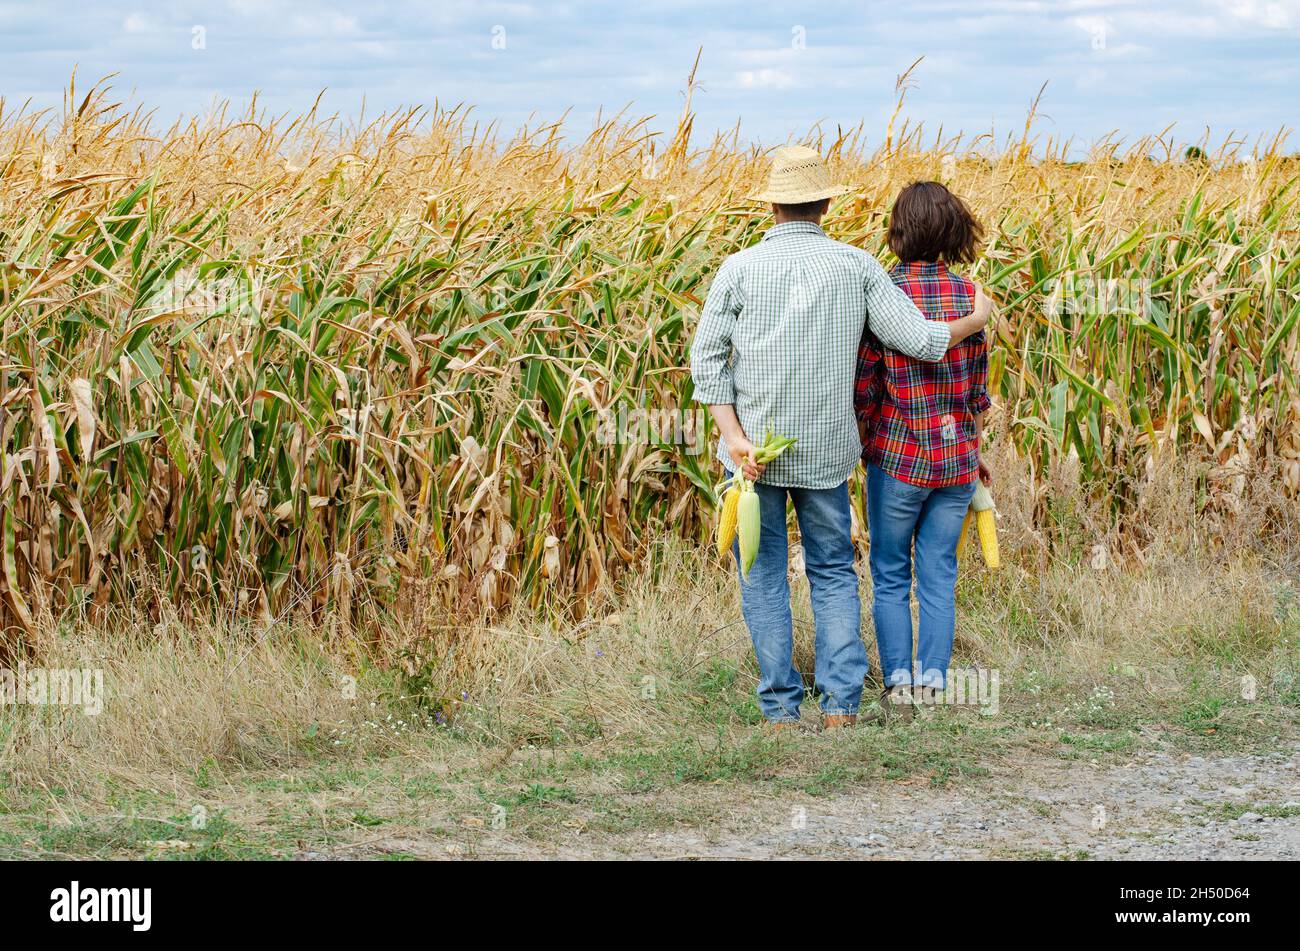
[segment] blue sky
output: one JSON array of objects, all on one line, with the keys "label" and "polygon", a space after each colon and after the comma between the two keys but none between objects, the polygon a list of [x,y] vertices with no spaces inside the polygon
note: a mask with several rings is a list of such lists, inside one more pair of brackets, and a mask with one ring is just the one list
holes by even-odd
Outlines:
[{"label": "blue sky", "polygon": [[703,45],[696,129],[728,128],[740,119],[743,141],[775,145],[822,122],[825,129],[865,121],[871,141],[879,141],[893,103],[894,78],[921,55],[905,114],[932,127],[1003,135],[1018,128],[1038,88],[1048,80],[1039,131],[1088,142],[1114,129],[1127,136],[1156,132],[1173,122],[1179,139],[1196,140],[1208,124],[1219,138],[1232,130],[1254,137],[1300,119],[1300,0],[944,0],[835,2],[660,0],[642,5],[623,2],[319,2],[216,0],[157,3],[99,0],[68,13],[64,4],[0,3],[0,93],[11,110],[30,97],[33,107],[58,107],[74,65],[80,87],[111,71],[118,96],[157,110],[159,120],[206,111],[218,97],[245,105],[254,91],[271,111],[299,111],[325,89],[325,111],[353,115],[406,105],[466,102],[484,119],[500,119],[506,127],[557,117],[568,107],[573,132],[586,132],[599,108],[659,115],[658,128],[670,127],[681,107],[681,89],[697,48]]}]

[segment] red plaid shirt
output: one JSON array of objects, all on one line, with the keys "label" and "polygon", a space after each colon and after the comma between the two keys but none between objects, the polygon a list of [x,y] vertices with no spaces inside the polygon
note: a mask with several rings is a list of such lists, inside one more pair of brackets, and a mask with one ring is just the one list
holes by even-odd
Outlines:
[{"label": "red plaid shirt", "polygon": [[[855,385],[855,409],[864,433],[863,459],[903,482],[926,487],[940,487],[967,483],[978,477],[978,433],[975,416],[991,406],[986,390],[988,354],[984,332],[975,334],[950,349],[938,364],[918,361],[883,347],[868,328],[862,336]],[[890,275],[929,319],[951,321],[970,313],[974,305],[974,284],[950,271],[944,263],[914,262],[895,266]]]}]

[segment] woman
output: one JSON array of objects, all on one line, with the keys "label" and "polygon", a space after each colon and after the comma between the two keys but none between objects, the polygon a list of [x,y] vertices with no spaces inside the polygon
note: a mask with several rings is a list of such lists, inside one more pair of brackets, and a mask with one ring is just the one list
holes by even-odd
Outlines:
[{"label": "woman", "polygon": [[[915,704],[933,704],[945,686],[955,631],[956,544],[978,478],[991,479],[979,455],[984,415],[990,404],[986,389],[988,354],[985,333],[976,333],[948,351],[938,363],[924,363],[887,348],[868,329],[861,340],[854,402],[863,438],[863,461],[868,470],[867,495],[874,619],[885,689],[881,699],[885,710],[909,716]],[[893,206],[887,240],[900,263],[890,272],[893,280],[930,320],[951,321],[970,311],[977,287],[949,267],[973,261],[983,231],[963,201],[938,182],[918,182],[902,190]],[[910,600],[914,572],[921,617],[913,657],[913,629]]]}]

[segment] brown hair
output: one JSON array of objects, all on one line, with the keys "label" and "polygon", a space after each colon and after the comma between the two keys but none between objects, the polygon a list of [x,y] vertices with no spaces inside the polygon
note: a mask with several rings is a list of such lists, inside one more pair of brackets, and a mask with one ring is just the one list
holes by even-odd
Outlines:
[{"label": "brown hair", "polygon": [[943,260],[947,263],[968,263],[974,260],[984,232],[963,200],[937,181],[914,182],[902,190],[896,198],[890,217],[887,239],[888,246],[902,262]]},{"label": "brown hair", "polygon": [[819,199],[813,201],[795,204],[781,203],[774,203],[776,208],[780,209],[786,217],[798,219],[808,219],[825,214],[829,207],[830,199]]}]

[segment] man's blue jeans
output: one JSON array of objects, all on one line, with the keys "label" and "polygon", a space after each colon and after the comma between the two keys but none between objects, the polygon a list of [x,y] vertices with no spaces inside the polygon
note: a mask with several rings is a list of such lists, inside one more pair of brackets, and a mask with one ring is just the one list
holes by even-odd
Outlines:
[{"label": "man's blue jeans", "polygon": [[[868,467],[867,502],[870,539],[870,565],[873,582],[873,615],[885,686],[912,684],[943,689],[950,664],[955,628],[956,543],[977,482],[935,489],[906,484],[873,465]],[[915,547],[916,587],[920,620],[913,668],[913,626],[910,600],[913,578],[913,543]]]},{"label": "man's blue jeans", "polygon": [[[741,579],[743,613],[752,638],[759,665],[758,705],[763,715],[772,721],[798,720],[804,691],[801,675],[793,663],[793,629],[788,579],[787,496],[793,501],[800,530],[816,630],[815,683],[824,713],[833,715],[857,713],[869,660],[860,633],[860,604],[846,482],[832,489],[785,488],[758,483],[754,487],[760,498],[761,528],[759,551],[748,580]],[[734,550],[739,565],[738,543]]]}]

